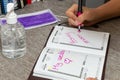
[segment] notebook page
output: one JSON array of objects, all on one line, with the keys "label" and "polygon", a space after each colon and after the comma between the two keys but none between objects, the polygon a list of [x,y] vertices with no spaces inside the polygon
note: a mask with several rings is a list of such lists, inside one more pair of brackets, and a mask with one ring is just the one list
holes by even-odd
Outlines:
[{"label": "notebook page", "polygon": [[92,52],[90,54],[100,55],[105,56],[106,51],[108,43],[109,37],[109,33],[103,32],[94,31],[81,29],[81,32],[79,33],[77,28],[73,28],[62,26],[55,26],[55,28],[53,30],[51,35],[50,36],[46,46],[49,47],[55,48],[59,48],[69,50],[76,51],[80,52],[78,51],[82,51],[86,53]]},{"label": "notebook page", "polygon": [[59,26],[57,27],[61,27],[61,29],[59,28],[54,36],[54,39],[51,41],[54,43],[65,45],[73,46],[77,47],[81,47],[95,49],[102,50],[103,48],[104,41],[105,35],[104,33],[93,31],[81,29],[81,32],[78,32],[78,30],[74,28],[71,28]]},{"label": "notebook page", "polygon": [[45,48],[41,55],[42,55],[42,58],[40,55],[40,57],[36,65],[34,70],[34,74],[41,75],[51,77],[50,79],[55,79],[55,78],[59,79],[63,78],[63,80],[65,79],[66,80],[80,80],[85,79],[89,76],[90,77],[97,77],[96,74],[97,74],[99,69],[98,69],[100,56],[91,55],[85,54],[87,53],[76,52],[65,50],[49,48]]}]

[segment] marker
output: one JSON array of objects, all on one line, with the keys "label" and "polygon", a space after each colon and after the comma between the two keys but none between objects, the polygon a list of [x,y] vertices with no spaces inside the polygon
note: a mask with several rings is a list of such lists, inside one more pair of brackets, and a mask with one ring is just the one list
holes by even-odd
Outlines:
[{"label": "marker", "polygon": [[[80,16],[82,13],[82,0],[78,0],[78,9],[77,16]],[[78,29],[79,33],[80,32],[81,26],[81,24],[79,24]]]},{"label": "marker", "polygon": [[78,32],[80,32],[81,26],[80,24],[78,27]]}]

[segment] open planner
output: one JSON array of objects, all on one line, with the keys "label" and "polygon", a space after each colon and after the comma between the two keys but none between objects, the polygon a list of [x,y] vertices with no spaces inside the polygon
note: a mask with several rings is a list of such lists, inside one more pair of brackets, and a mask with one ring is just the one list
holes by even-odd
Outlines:
[{"label": "open planner", "polygon": [[101,80],[106,56],[107,49],[109,38],[109,33],[105,32],[101,32],[88,30],[82,29],[79,33],[77,28],[72,28],[64,26],[55,26],[48,40],[46,45],[42,51],[33,70],[33,76],[41,77],[49,79],[58,80],[84,80],[89,77],[98,78],[96,79]]}]

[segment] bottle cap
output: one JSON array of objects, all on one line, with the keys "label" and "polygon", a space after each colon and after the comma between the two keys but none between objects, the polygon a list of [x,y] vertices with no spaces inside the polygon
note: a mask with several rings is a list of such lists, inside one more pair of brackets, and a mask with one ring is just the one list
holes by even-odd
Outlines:
[{"label": "bottle cap", "polygon": [[6,18],[7,24],[15,24],[17,21],[17,15],[14,11],[14,3],[8,3],[7,6],[7,13]]}]

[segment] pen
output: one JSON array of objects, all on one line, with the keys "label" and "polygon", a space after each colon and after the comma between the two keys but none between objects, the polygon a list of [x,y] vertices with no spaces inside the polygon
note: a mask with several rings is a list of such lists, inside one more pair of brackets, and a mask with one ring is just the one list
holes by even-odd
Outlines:
[{"label": "pen", "polygon": [[42,1],[44,0],[39,0]]},{"label": "pen", "polygon": [[80,32],[81,26],[80,24],[78,27],[78,32]]},{"label": "pen", "polygon": [[[82,0],[78,0],[78,9],[77,16],[80,16],[82,13]],[[78,29],[79,32],[81,28],[81,24],[79,24]]]}]

